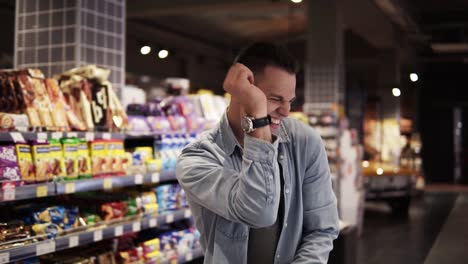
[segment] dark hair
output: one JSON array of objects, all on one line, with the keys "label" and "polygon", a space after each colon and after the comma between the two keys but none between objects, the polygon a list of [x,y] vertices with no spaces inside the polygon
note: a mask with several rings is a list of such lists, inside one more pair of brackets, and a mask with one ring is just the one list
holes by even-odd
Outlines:
[{"label": "dark hair", "polygon": [[285,46],[279,44],[263,42],[255,42],[240,51],[236,57],[233,63],[239,63],[243,64],[247,67],[254,73],[258,73],[263,71],[266,66],[275,66],[280,68],[292,74],[296,74],[298,71],[298,66],[296,61],[292,55]]}]

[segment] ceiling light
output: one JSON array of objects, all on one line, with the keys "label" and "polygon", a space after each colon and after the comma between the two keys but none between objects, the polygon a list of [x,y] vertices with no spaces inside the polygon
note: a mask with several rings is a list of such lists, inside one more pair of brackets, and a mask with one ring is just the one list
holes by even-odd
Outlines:
[{"label": "ceiling light", "polygon": [[146,46],[142,46],[140,50],[140,51],[142,55],[146,55],[150,53],[151,51],[151,47],[149,46],[144,45]]},{"label": "ceiling light", "polygon": [[160,59],[164,59],[164,58],[168,57],[169,53],[168,50],[163,49],[158,52],[158,56]]},{"label": "ceiling light", "polygon": [[362,166],[366,168],[369,167],[369,161],[365,160],[362,162]]},{"label": "ceiling light", "polygon": [[418,75],[415,73],[411,73],[410,76],[411,81],[414,82],[418,81]]},{"label": "ceiling light", "polygon": [[296,3],[300,3],[303,1],[301,0],[291,0],[291,2]]},{"label": "ceiling light", "polygon": [[378,168],[376,171],[377,175],[382,175],[384,171],[383,170],[382,168]]},{"label": "ceiling light", "polygon": [[392,91],[393,96],[398,97],[401,95],[401,92],[399,88],[393,88]]}]

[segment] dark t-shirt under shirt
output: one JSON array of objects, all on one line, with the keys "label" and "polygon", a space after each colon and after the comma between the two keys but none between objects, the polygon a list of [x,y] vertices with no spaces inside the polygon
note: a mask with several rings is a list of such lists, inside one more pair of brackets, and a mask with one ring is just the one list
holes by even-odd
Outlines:
[{"label": "dark t-shirt under shirt", "polygon": [[278,212],[278,216],[276,222],[271,226],[263,228],[250,228],[248,243],[247,264],[269,264],[274,263],[276,249],[279,239],[281,232],[283,220],[284,212],[283,206],[284,202],[284,198],[282,194],[283,186],[284,185],[281,165],[279,163],[281,188],[280,189],[280,202]]}]

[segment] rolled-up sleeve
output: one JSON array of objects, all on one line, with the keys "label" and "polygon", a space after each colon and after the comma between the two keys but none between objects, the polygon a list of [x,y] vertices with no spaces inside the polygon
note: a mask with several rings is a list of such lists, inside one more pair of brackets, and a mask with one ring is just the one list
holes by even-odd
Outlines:
[{"label": "rolled-up sleeve", "polygon": [[243,223],[251,227],[263,227],[271,225],[276,221],[279,203],[280,182],[278,165],[276,161],[277,153],[277,142],[271,143],[248,136],[244,140],[244,153],[240,171],[235,170],[224,164],[224,157],[219,154],[218,147],[211,142],[204,140],[191,144],[184,149],[178,160],[176,168],[176,177],[190,200],[230,221]]}]

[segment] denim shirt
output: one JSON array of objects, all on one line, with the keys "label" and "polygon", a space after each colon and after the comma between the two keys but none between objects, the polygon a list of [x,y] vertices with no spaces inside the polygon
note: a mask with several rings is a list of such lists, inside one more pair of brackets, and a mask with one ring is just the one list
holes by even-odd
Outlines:
[{"label": "denim shirt", "polygon": [[332,189],[327,157],[321,138],[312,128],[296,120],[287,118],[282,121],[279,134],[272,143],[245,135],[243,149],[239,144],[230,126],[225,112],[217,127],[202,134],[199,140],[188,145],[183,151],[177,162],[176,175],[179,182],[186,193],[194,217],[195,223],[201,234],[200,240],[205,256],[204,263],[246,263],[248,245],[249,229],[270,226],[276,221],[280,198],[280,163],[283,171],[284,183],[284,219],[281,233],[276,251],[275,263],[327,263],[329,253],[333,247],[333,239],[337,238],[339,231],[336,199]]}]

